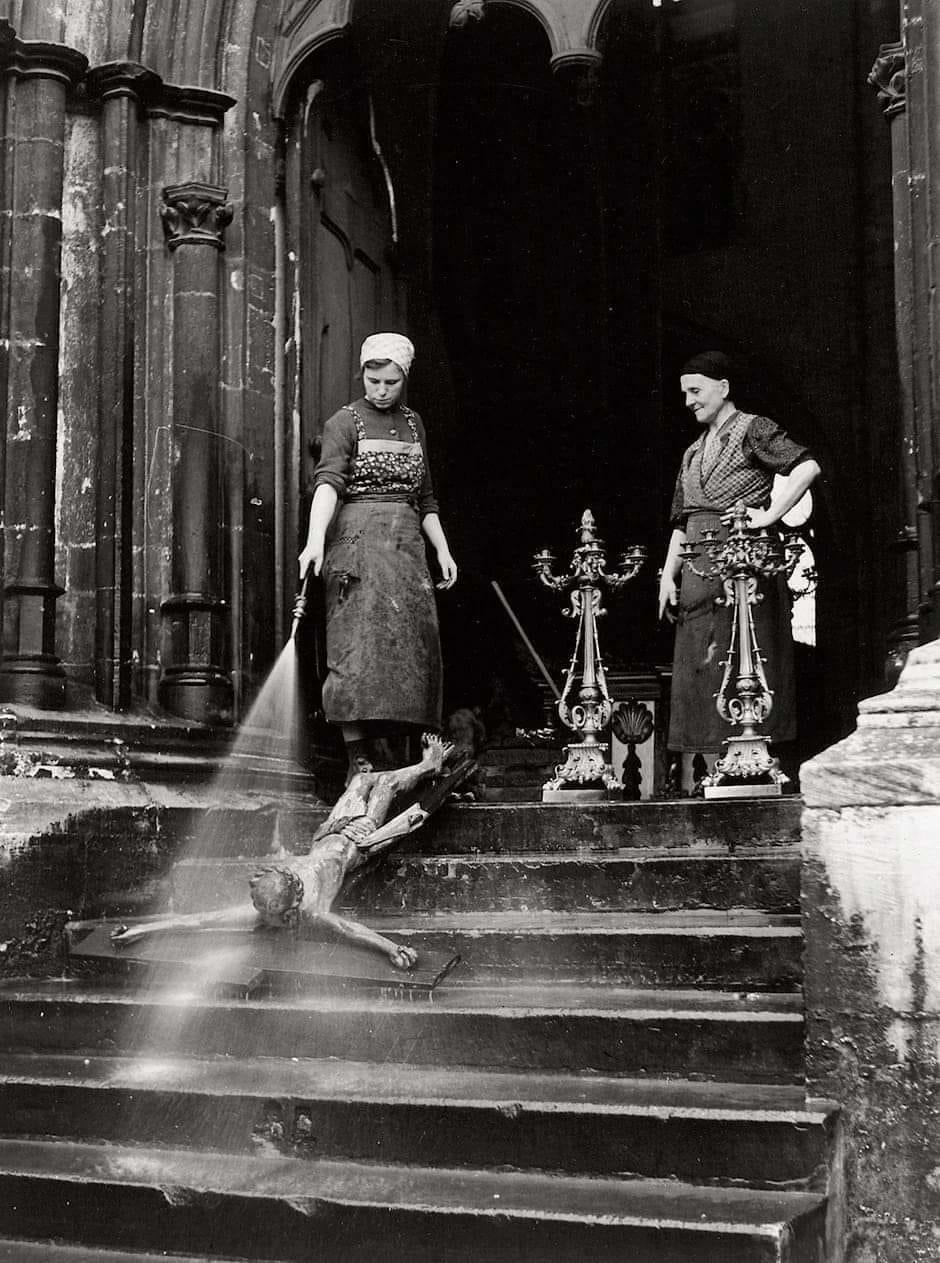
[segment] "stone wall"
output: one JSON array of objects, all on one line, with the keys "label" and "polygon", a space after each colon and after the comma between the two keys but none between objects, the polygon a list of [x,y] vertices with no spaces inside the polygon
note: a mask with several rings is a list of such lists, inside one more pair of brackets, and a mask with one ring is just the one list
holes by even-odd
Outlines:
[{"label": "stone wall", "polygon": [[808,1091],[837,1099],[845,1110],[845,1212],[845,1263],[909,1263],[940,1258],[940,808],[940,641],[913,651],[894,691],[861,704],[857,732],[801,769],[804,796],[802,900],[806,942],[805,977]]}]

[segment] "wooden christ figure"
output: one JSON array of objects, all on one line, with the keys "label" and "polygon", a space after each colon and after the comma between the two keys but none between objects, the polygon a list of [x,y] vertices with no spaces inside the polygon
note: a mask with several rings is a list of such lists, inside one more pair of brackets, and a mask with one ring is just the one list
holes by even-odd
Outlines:
[{"label": "wooden christ figure", "polygon": [[[347,875],[396,843],[398,839],[418,829],[473,770],[472,760],[464,759],[445,772],[444,766],[454,747],[434,734],[423,734],[421,761],[405,768],[375,772],[366,763],[353,778],[325,821],[315,832],[307,856],[284,856],[284,861],[264,866],[250,880],[250,902],[212,911],[173,915],[131,926],[118,926],[110,936],[115,947],[125,947],[147,936],[179,930],[275,928],[291,929],[326,928],[347,941],[383,953],[394,967],[405,970],[414,969],[418,956],[413,948],[396,943],[368,927],[331,911]],[[395,800],[412,793],[425,782],[430,784],[420,799],[389,820],[388,815]]]}]

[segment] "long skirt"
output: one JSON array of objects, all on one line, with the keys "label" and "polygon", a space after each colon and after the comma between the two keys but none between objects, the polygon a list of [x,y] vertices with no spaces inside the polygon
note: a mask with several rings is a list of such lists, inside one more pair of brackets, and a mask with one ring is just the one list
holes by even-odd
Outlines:
[{"label": "long skirt", "polygon": [[325,586],[327,673],[322,692],[324,713],[332,723],[380,720],[440,728],[442,700],[442,665],[435,598],[417,511],[408,502],[362,501],[347,502],[340,509],[329,532],[323,572]]},{"label": "long skirt", "polygon": [[[721,584],[713,578],[700,578],[687,564],[683,566],[675,644],[668,749],[695,752],[718,750],[735,729],[717,713],[715,696],[720,687],[731,638],[732,609],[715,605],[714,598],[721,593]],[[755,632],[773,699],[772,711],[761,729],[773,743],[791,740],[796,736],[795,691],[790,595],[783,575],[759,583],[763,599],[752,606]],[[688,542],[697,543],[706,528],[720,528],[723,537],[728,533],[718,513],[698,512],[690,516],[686,530]],[[693,562],[699,569],[708,571],[707,558],[700,557]]]}]

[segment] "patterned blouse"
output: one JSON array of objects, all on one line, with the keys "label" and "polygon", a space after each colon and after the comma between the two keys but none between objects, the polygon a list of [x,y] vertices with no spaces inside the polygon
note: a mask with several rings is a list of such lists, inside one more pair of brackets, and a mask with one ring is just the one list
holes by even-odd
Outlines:
[{"label": "patterned blouse", "polygon": [[389,410],[376,409],[363,398],[341,409],[326,422],[322,440],[321,455],[314,474],[314,488],[322,484],[332,486],[343,500],[375,495],[414,500],[421,518],[438,511],[426,456],[427,444],[424,428],[418,413],[399,405]]},{"label": "patterned blouse", "polygon": [[684,453],[675,488],[669,521],[674,528],[683,529],[690,514],[699,511],[724,512],[740,499],[749,507],[765,507],[769,502],[775,474],[788,475],[795,466],[811,457],[808,449],[790,439],[784,430],[767,418],[735,411],[722,425],[713,440],[706,445],[707,433],[701,434]]}]

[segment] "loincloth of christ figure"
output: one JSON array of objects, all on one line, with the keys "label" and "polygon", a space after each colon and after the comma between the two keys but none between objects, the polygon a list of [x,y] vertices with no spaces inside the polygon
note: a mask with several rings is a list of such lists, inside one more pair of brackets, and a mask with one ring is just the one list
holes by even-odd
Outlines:
[{"label": "loincloth of christ figure", "polygon": [[[111,934],[111,942],[120,949],[145,937],[179,930],[276,928],[298,931],[324,929],[349,942],[380,952],[398,969],[409,970],[417,965],[417,953],[409,946],[398,944],[363,924],[333,912],[332,906],[348,875],[421,826],[454,789],[474,770],[475,764],[467,757],[445,771],[445,764],[454,746],[432,734],[423,734],[421,761],[405,768],[375,772],[364,761],[324,823],[315,832],[307,856],[284,856],[285,861],[264,866],[249,880],[251,902],[205,912],[172,915],[130,926],[119,925]],[[430,782],[421,798],[388,820],[394,802]]]}]

